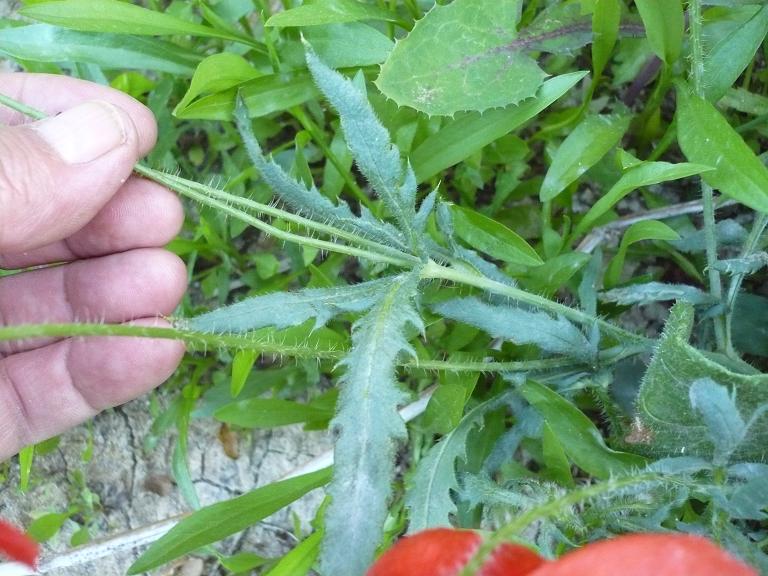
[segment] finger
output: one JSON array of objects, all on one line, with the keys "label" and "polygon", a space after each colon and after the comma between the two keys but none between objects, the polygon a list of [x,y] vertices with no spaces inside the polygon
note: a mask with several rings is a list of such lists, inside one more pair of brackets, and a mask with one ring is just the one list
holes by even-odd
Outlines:
[{"label": "finger", "polygon": [[65,239],[46,246],[22,253],[0,255],[0,266],[9,269],[21,268],[48,263],[69,261],[88,258],[140,248],[158,247],[163,246],[172,240],[181,228],[184,216],[181,203],[176,195],[160,185],[141,178],[132,177],[126,183],[98,214],[79,231]]},{"label": "finger", "polygon": [[139,135],[131,117],[124,111],[105,101],[97,100],[78,105],[56,116],[31,124],[13,127],[0,127],[0,252],[24,252],[66,238],[79,230],[100,211],[128,178],[140,154]]},{"label": "finger", "polygon": [[[162,249],[138,249],[127,252],[19,274],[0,280],[0,325],[85,322],[119,323],[138,318],[160,315],[169,315],[180,301],[186,286],[186,270],[182,261],[174,255]],[[36,339],[19,342],[0,342],[0,354],[10,354],[43,346],[52,341]]]},{"label": "finger", "polygon": [[[84,421],[103,409],[118,405],[147,392],[170,377],[183,356],[184,348],[182,343],[170,340],[117,337],[95,337],[59,341],[43,348],[14,355],[0,361],[0,461],[9,458],[25,445],[41,441]],[[164,321],[157,319],[145,319],[135,324],[158,326],[167,326]]]},{"label": "finger", "polygon": [[[50,117],[88,101],[97,100],[108,102],[125,111],[131,119],[138,133],[138,149],[141,156],[147,154],[154,146],[157,136],[156,122],[150,110],[133,98],[118,90],[91,82],[60,75],[17,73],[0,73],[0,93],[22,102],[43,112]],[[30,123],[31,119],[23,114],[0,105],[0,124],[15,125]]]}]

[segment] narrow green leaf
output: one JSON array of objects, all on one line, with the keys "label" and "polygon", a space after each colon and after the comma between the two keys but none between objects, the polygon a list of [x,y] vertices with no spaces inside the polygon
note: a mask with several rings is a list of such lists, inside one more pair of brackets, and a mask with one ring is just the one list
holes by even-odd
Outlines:
[{"label": "narrow green leaf", "polygon": [[354,324],[352,334],[353,348],[340,364],[346,369],[342,378],[337,414],[331,425],[336,431],[334,478],[328,491],[332,500],[325,514],[326,530],[321,558],[322,572],[340,576],[363,575],[372,560],[382,534],[394,470],[395,445],[406,438],[406,428],[396,408],[406,399],[395,377],[396,361],[402,353],[415,354],[408,343],[408,330],[424,328],[413,303],[419,280],[419,269],[394,278],[389,289],[371,311]]},{"label": "narrow green leaf", "polygon": [[586,338],[579,329],[563,317],[555,318],[544,312],[532,312],[520,308],[488,304],[474,297],[449,300],[435,305],[434,310],[447,317],[478,327],[494,337],[502,338],[517,344],[533,344],[550,353],[561,354],[577,358],[584,358],[590,354],[590,347]]},{"label": "narrow green leaf", "polygon": [[555,154],[540,189],[540,200],[545,201],[552,200],[590,168],[596,164],[610,150],[617,144],[629,126],[630,117],[622,115],[590,115],[580,122],[566,138],[562,143]]},{"label": "narrow green leaf", "polygon": [[247,428],[272,428],[323,419],[329,420],[333,415],[332,410],[321,409],[308,404],[273,398],[251,398],[225,405],[217,410],[213,415],[217,420]]},{"label": "narrow green leaf", "polygon": [[499,222],[469,208],[452,205],[451,209],[455,233],[460,238],[476,249],[500,260],[525,266],[536,266],[544,262],[533,248],[520,236]]},{"label": "narrow green leaf", "polygon": [[134,4],[117,0],[60,0],[31,4],[21,9],[20,14],[29,18],[75,30],[105,33],[145,35],[187,35],[220,38],[240,42],[244,41],[241,37],[213,28],[184,20],[163,12],[153,11]]},{"label": "narrow green leaf", "polygon": [[331,469],[327,468],[316,472],[266,485],[239,497],[202,508],[183,520],[150,547],[129,569],[128,574],[133,575],[148,571],[201,547],[218,541],[249,527],[291,503],[310,491],[326,484],[331,477]]},{"label": "narrow green leaf", "polygon": [[644,162],[626,170],[620,178],[590,209],[578,223],[572,237],[579,237],[591,229],[595,222],[632,191],[641,187],[683,178],[711,170],[708,166],[701,164],[694,164],[686,163],[672,164],[665,162]]},{"label": "narrow green leaf", "polygon": [[28,491],[32,467],[35,455],[35,444],[31,444],[21,449],[18,455],[19,475],[19,491],[24,492]]},{"label": "narrow green leaf", "polygon": [[[654,355],[642,382],[637,402],[637,415],[652,439],[649,444],[637,444],[637,449],[654,456],[685,455],[711,458],[715,452],[715,446],[707,432],[707,420],[700,410],[691,406],[691,387],[695,381],[706,378],[726,387],[735,400],[738,411],[745,420],[749,420],[763,404],[768,403],[768,375],[738,373],[707,356],[688,343],[694,323],[694,310],[692,305],[678,301],[672,309]],[[763,460],[766,455],[765,448],[768,444],[768,414],[764,414],[750,427],[744,438],[733,452],[732,457],[744,460]]]},{"label": "narrow green leaf", "polygon": [[506,106],[534,96],[546,75],[535,60],[523,52],[527,45],[524,41],[516,42],[521,0],[455,0],[448,5],[437,5],[422,18],[405,38],[399,41],[382,67],[376,83],[382,92],[401,106],[406,105],[430,115],[452,115],[460,111],[482,111]]},{"label": "narrow green leaf", "polygon": [[568,400],[541,384],[528,380],[519,389],[522,395],[539,411],[565,451],[575,464],[588,473],[600,479],[608,479],[617,474],[628,474],[634,469],[643,468],[646,462],[643,457],[633,454],[614,450],[607,447],[602,435],[589,418]]},{"label": "narrow green leaf", "polygon": [[684,85],[680,84],[677,90],[678,112],[678,141],[685,155],[690,161],[715,167],[710,171],[702,174],[702,178],[715,189],[758,211],[768,212],[768,170],[741,137],[713,105],[690,92]]},{"label": "narrow green leaf", "polygon": [[115,69],[124,70],[128,69],[141,70],[147,69],[185,76],[189,76],[200,59],[197,55],[172,43],[153,38],[103,33],[91,33],[68,30],[45,24],[35,24],[27,26],[12,27],[0,29],[0,53],[12,58],[36,62],[57,63],[66,62],[90,64],[96,65],[106,70]]},{"label": "narrow green leaf", "polygon": [[316,318],[315,327],[322,326],[336,315],[346,312],[362,312],[369,308],[389,289],[391,280],[386,278],[348,286],[318,289],[306,289],[291,293],[281,292],[249,298],[229,306],[222,307],[188,320],[190,327],[199,331],[221,333],[244,332],[268,326],[282,328],[301,325],[311,318]]},{"label": "narrow green leaf", "polygon": [[239,350],[235,355],[233,359],[232,366],[230,393],[233,398],[239,396],[253,367],[257,356],[256,352],[252,350]]},{"label": "narrow green leaf", "polygon": [[409,523],[408,532],[412,534],[428,528],[442,526],[451,526],[451,516],[456,513],[457,509],[450,492],[460,490],[455,468],[457,459],[465,459],[467,455],[467,441],[469,434],[474,428],[482,423],[483,416],[490,411],[502,407],[505,398],[501,396],[486,401],[478,405],[467,413],[456,428],[441,438],[419,462],[411,482],[411,488],[406,492],[405,504],[409,511]]},{"label": "narrow green leaf", "polygon": [[639,11],[645,28],[648,41],[656,55],[669,65],[673,64],[681,54],[684,29],[684,14],[681,0],[634,0]]},{"label": "narrow green leaf", "polygon": [[535,97],[515,106],[487,111],[483,114],[471,113],[456,116],[456,119],[447,121],[442,128],[419,145],[409,156],[419,183],[423,182],[443,170],[460,162],[494,141],[519,127],[556,101],[585,76],[586,72],[574,72],[551,78],[543,84]]},{"label": "narrow green leaf", "polygon": [[628,248],[633,244],[641,241],[650,240],[664,240],[669,241],[678,240],[680,237],[678,233],[667,225],[662,222],[653,220],[637,222],[629,227],[624,234],[621,241],[617,252],[606,271],[604,282],[606,288],[610,288],[619,282],[625,259]]},{"label": "narrow green leaf", "polygon": [[550,426],[545,421],[542,431],[542,455],[548,477],[564,486],[574,486],[570,463],[564,450],[561,443]]},{"label": "narrow green leaf", "polygon": [[187,92],[175,108],[173,114],[177,115],[182,111],[196,98],[202,94],[220,92],[251,80],[262,74],[255,69],[243,58],[236,54],[224,52],[212,55],[203,60],[196,69]]},{"label": "narrow green leaf", "polygon": [[306,538],[284,556],[280,560],[273,568],[266,572],[264,576],[304,576],[309,573],[319,554],[323,534],[323,530],[318,530]]},{"label": "narrow green leaf", "polygon": [[702,82],[705,98],[712,103],[718,101],[736,81],[752,60],[768,32],[768,6],[749,8],[744,14],[746,18],[728,34],[719,40],[716,44],[705,51]]},{"label": "narrow green leaf", "polygon": [[609,60],[618,36],[621,13],[621,5],[618,0],[596,0],[592,20],[593,39],[592,48],[592,59],[594,78],[596,82],[599,78]]},{"label": "narrow green leaf", "polygon": [[355,0],[314,0],[292,9],[278,12],[267,20],[266,26],[273,27],[291,27],[314,26],[333,23],[341,23],[365,20],[396,21],[398,17],[394,13],[376,6]]}]

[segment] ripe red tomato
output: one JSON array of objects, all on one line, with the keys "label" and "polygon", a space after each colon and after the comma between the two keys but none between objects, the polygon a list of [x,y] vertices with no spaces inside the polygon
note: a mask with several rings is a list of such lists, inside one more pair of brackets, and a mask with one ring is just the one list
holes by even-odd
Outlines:
[{"label": "ripe red tomato", "polygon": [[[439,528],[424,531],[401,539],[393,547],[386,551],[368,571],[366,576],[455,576],[467,563],[474,554],[482,542],[481,536],[474,531]],[[546,562],[534,552],[523,546],[507,543],[498,547],[478,572],[476,576],[524,576]]]},{"label": "ripe red tomato", "polygon": [[26,534],[7,522],[0,521],[0,553],[10,559],[16,561],[23,563],[33,568],[36,568],[39,552],[39,547],[38,543],[31,539]]},{"label": "ripe red tomato", "polygon": [[531,572],[528,576],[759,576],[757,571],[739,561],[707,539],[698,536],[682,534],[631,534],[593,543],[566,554],[555,562],[549,563]]}]

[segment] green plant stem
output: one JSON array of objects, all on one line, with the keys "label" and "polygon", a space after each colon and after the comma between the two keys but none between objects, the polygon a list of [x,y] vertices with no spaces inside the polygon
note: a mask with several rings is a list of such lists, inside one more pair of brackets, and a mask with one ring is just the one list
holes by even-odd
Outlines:
[{"label": "green plant stem", "polygon": [[32,107],[30,107],[7,96],[0,93],[0,103],[23,114],[38,120],[46,117],[46,114]]},{"label": "green plant stem", "polygon": [[338,158],[333,152],[325,140],[324,134],[305,112],[301,107],[293,107],[290,111],[293,116],[297,119],[302,126],[312,137],[316,144],[320,147],[324,154],[331,162],[344,180],[347,186],[358,201],[371,210],[371,200],[359,186],[350,172],[346,169]]},{"label": "green plant stem", "polygon": [[658,483],[664,480],[657,474],[648,473],[629,476],[590,485],[580,489],[571,491],[560,497],[535,507],[520,514],[511,522],[490,535],[484,540],[474,555],[457,576],[474,576],[493,551],[500,545],[507,541],[512,540],[531,524],[536,521],[548,518],[556,518],[569,512],[573,506],[580,503],[602,495],[636,485],[648,483]]},{"label": "green plant stem", "polygon": [[[322,234],[343,239],[366,250],[366,254],[375,253],[388,257],[390,263],[405,267],[421,262],[417,257],[360,236],[360,234],[352,233],[336,227],[311,220],[275,207],[230,194],[221,190],[137,164],[134,168],[136,172],[185,196],[192,197],[197,201],[211,205],[216,200],[216,208],[223,204],[229,207],[230,214],[267,233],[274,233],[262,228],[269,225],[243,211],[233,210],[232,206],[240,206],[254,212],[287,221]],[[288,238],[283,239],[305,244],[307,240],[315,240],[307,237],[293,234],[293,241]],[[337,247],[341,245],[327,242],[324,248],[332,251],[348,253],[334,248],[330,248],[327,243]],[[201,196],[210,200],[202,200]]]},{"label": "green plant stem", "polygon": [[564,317],[578,323],[588,325],[596,324],[605,332],[614,336],[621,342],[649,346],[652,340],[620,328],[604,320],[592,316],[583,312],[551,300],[493,280],[472,271],[446,267],[438,264],[430,260],[425,266],[422,272],[422,277],[446,280],[472,286],[516,300]]},{"label": "green plant stem", "polygon": [[[718,301],[722,301],[722,282],[720,273],[715,267],[718,257],[717,251],[716,228],[713,189],[701,179],[702,204],[703,208],[702,214],[706,252],[708,282],[711,295]],[[688,6],[689,24],[692,56],[691,63],[691,74],[695,92],[698,96],[703,97],[703,74],[704,70],[703,57],[701,6],[701,0],[689,0]],[[722,352],[729,353],[733,350],[727,339],[726,318],[721,313],[713,318],[717,348]]]},{"label": "green plant stem", "polygon": [[[734,274],[729,284],[725,299],[725,317],[726,343],[729,353],[733,352],[732,345],[732,318],[736,300],[743,281],[746,275],[742,273],[738,274]],[[749,234],[742,248],[740,256],[742,258],[748,257],[758,249],[761,238],[768,224],[768,214],[761,213],[757,213],[756,217]]]}]

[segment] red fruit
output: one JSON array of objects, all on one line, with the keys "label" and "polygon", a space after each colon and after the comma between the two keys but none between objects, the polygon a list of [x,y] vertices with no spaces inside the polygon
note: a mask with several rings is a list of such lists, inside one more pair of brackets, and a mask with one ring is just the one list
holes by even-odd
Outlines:
[{"label": "red fruit", "polygon": [[[438,528],[428,530],[400,539],[395,545],[385,552],[369,570],[366,576],[455,576],[468,562],[482,542],[481,536],[473,531]],[[546,561],[524,546],[506,543],[496,548],[478,572],[476,576],[526,576]]]},{"label": "red fruit", "polygon": [[39,552],[39,545],[23,532],[7,522],[0,521],[0,553],[10,559],[16,561],[23,563],[33,568],[36,568]]},{"label": "red fruit", "polygon": [[707,539],[698,536],[679,534],[633,534],[593,543],[565,555],[555,562],[547,564],[532,572],[529,576],[759,576],[757,571],[734,558]]}]

